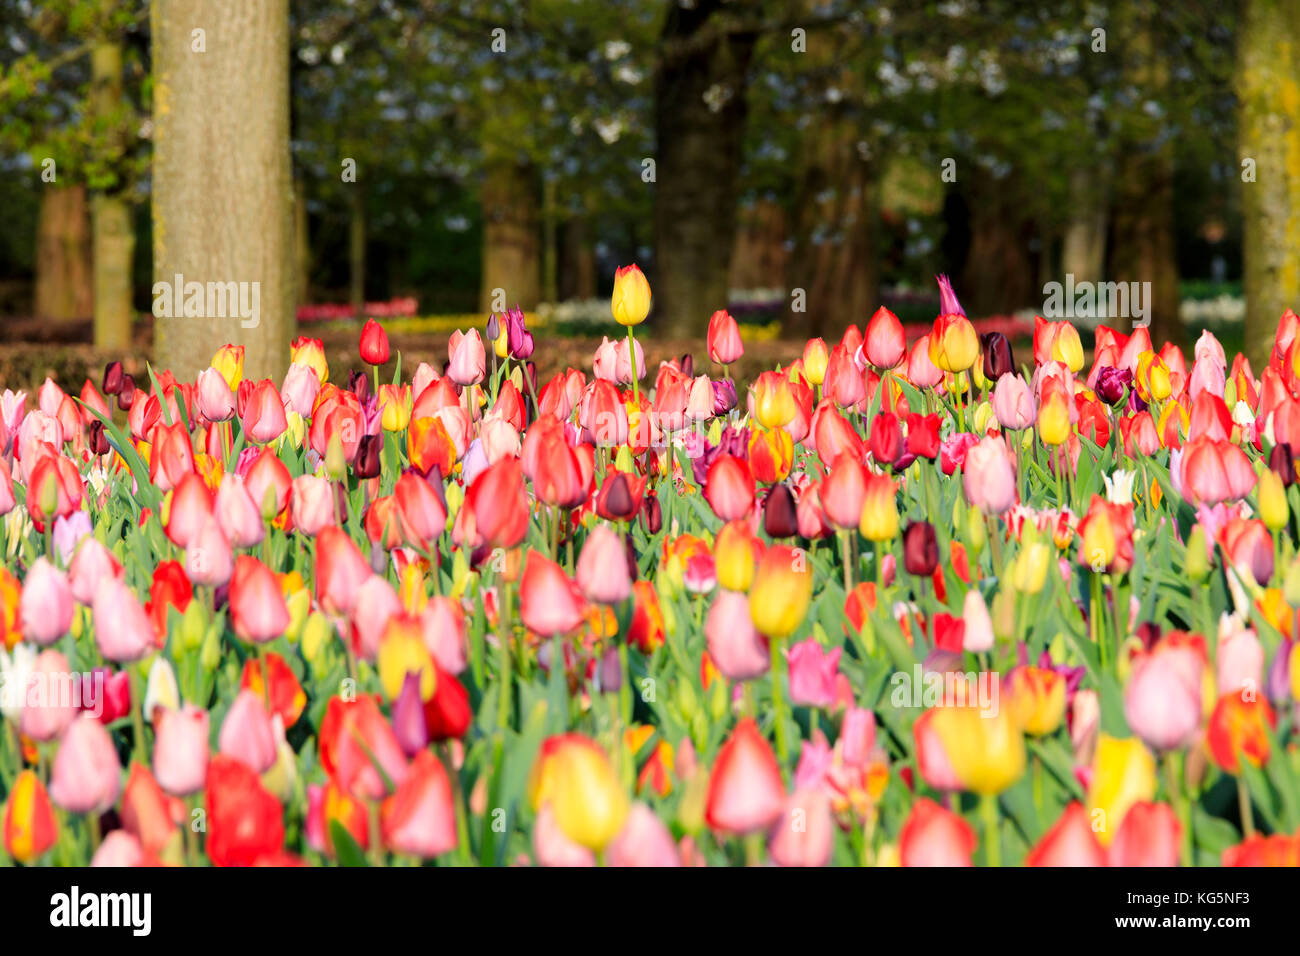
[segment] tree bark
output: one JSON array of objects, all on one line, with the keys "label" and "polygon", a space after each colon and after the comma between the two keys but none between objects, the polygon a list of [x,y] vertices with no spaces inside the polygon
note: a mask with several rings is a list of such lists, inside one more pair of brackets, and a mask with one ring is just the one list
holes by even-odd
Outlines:
[{"label": "tree bark", "polygon": [[1041,301],[1040,291],[1034,285],[1037,275],[1028,251],[1028,242],[1034,226],[1025,219],[1022,203],[1010,178],[998,179],[974,164],[968,164],[970,179],[965,180],[970,212],[970,244],[957,288],[964,308],[973,316],[1004,314]]},{"label": "tree bark", "polygon": [[[1122,150],[1114,215],[1114,235],[1108,279],[1112,281],[1142,283],[1149,310],[1149,332],[1153,344],[1158,350],[1166,341],[1181,346],[1186,343],[1186,334],[1179,316],[1178,274],[1174,235],[1172,158],[1165,149],[1144,152],[1136,148]],[[1109,323],[1123,332],[1131,331],[1133,317],[1116,317]]]},{"label": "tree bark", "polygon": [[1097,282],[1104,280],[1107,222],[1107,205],[1103,178],[1095,168],[1088,167],[1075,170],[1070,179],[1071,215],[1064,233],[1061,257],[1062,272],[1073,275],[1076,283],[1084,281]]},{"label": "tree bark", "polygon": [[[540,300],[540,256],[537,169],[530,163],[497,156],[490,159],[486,170],[482,193],[484,235],[481,307],[484,312],[517,305],[526,310],[534,309]],[[496,289],[504,290],[504,304],[496,301]]]},{"label": "tree bark", "polygon": [[[134,314],[132,272],[135,241],[132,213],[129,202],[118,192],[97,193],[92,200],[94,290],[93,314],[94,342],[99,348],[121,350],[130,346]],[[121,123],[116,114],[123,109],[123,65],[121,44],[116,40],[102,39],[92,48],[92,111],[101,122]],[[120,128],[110,134],[114,139],[122,136]]]},{"label": "tree bark", "polygon": [[63,187],[51,185],[42,192],[38,223],[35,274],[34,310],[36,318],[58,322],[82,319],[92,316],[94,307],[92,241],[85,187],[80,185]]},{"label": "tree bark", "polygon": [[[782,332],[795,337],[839,336],[850,323],[864,324],[879,305],[878,239],[880,228],[878,187],[872,165],[860,155],[857,146],[860,136],[853,121],[840,117],[807,134],[794,213],[794,249],[788,275],[787,310]],[[803,289],[804,312],[793,311],[795,289]]]},{"label": "tree bark", "polygon": [[1238,54],[1239,160],[1254,159],[1255,181],[1242,183],[1244,283],[1246,306],[1246,353],[1257,375],[1268,359],[1280,315],[1288,308],[1300,308],[1300,263],[1295,256],[1300,243],[1300,52],[1296,48],[1296,37],[1300,35],[1300,8],[1290,0],[1248,0],[1241,24]]},{"label": "tree bark", "polygon": [[295,277],[295,304],[300,307],[310,301],[310,281],[311,259],[310,232],[305,183],[301,177],[295,180],[294,195]]},{"label": "tree bark", "polygon": [[[289,146],[289,85],[288,0],[156,0],[151,10],[153,52],[155,137],[153,207],[155,280],[171,284],[178,273],[186,282],[215,283],[244,282],[259,295],[260,313],[255,323],[240,316],[185,316],[183,307],[156,321],[159,363],[184,379],[194,378],[223,343],[245,346],[245,375],[254,379],[282,376],[287,365],[289,341],[294,331],[294,277],[291,176]],[[193,52],[193,30],[205,30],[206,52]]]},{"label": "tree bark", "polygon": [[575,215],[565,222],[562,231],[561,264],[559,270],[559,296],[561,300],[594,298],[597,294],[595,260],[593,247],[589,237],[586,219],[580,215]]},{"label": "tree bark", "polygon": [[653,322],[670,335],[702,335],[713,311],[727,307],[727,278],[736,232],[739,173],[747,111],[747,75],[757,36],[753,32],[728,30],[723,0],[699,0],[689,8],[673,2],[665,22],[655,85],[656,158],[654,205],[655,264],[650,279],[654,295]]},{"label": "tree bark", "polygon": [[349,202],[349,252],[350,302],[354,318],[362,319],[365,308],[366,246],[366,227],[364,198],[360,186],[354,183],[350,185]]}]

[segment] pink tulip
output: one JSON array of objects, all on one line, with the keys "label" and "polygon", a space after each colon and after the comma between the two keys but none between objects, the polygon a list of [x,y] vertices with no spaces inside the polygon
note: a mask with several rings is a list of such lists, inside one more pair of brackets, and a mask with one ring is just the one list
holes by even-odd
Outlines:
[{"label": "pink tulip", "polygon": [[392,796],[383,803],[382,833],[385,844],[395,852],[429,859],[450,851],[457,846],[456,814],[450,781],[441,761],[428,750],[423,748],[414,759],[405,778]]},{"label": "pink tulip", "polygon": [[1088,810],[1076,800],[1067,806],[1058,821],[1030,851],[1025,860],[1025,866],[1046,867],[1094,867],[1106,865],[1105,853],[1094,832]]},{"label": "pink tulip", "polygon": [[390,618],[403,612],[403,605],[393,585],[385,578],[372,572],[357,590],[354,613],[352,617],[352,625],[358,651],[362,658],[371,661],[376,660],[383,634]]},{"label": "pink tulip", "polygon": [[786,802],[784,810],[769,832],[769,851],[774,862],[783,867],[821,867],[829,864],[833,845],[834,826],[829,797],[822,787],[797,790]]},{"label": "pink tulip", "polygon": [[107,834],[93,856],[89,865],[96,868],[122,868],[147,866],[149,862],[146,852],[138,837],[119,827]]},{"label": "pink tulip", "polygon": [[283,400],[273,383],[268,378],[256,384],[245,405],[242,420],[243,429],[251,441],[261,444],[266,444],[278,438],[287,429],[287,419]]},{"label": "pink tulip", "polygon": [[626,600],[631,593],[632,584],[628,569],[627,553],[622,538],[605,524],[598,524],[593,528],[584,545],[578,561],[576,571],[577,583],[588,600],[599,604],[614,605]]},{"label": "pink tulip", "polygon": [[153,756],[153,767],[158,784],[172,796],[183,797],[197,792],[204,788],[209,756],[209,713],[191,704],[186,704],[178,711],[164,709],[159,712],[154,721],[156,732]]},{"label": "pink tulip", "polygon": [[963,600],[962,619],[964,625],[963,640],[963,650],[975,653],[984,653],[990,651],[994,644],[994,635],[991,618],[986,604],[978,589],[973,587],[966,594]]},{"label": "pink tulip", "polygon": [[293,480],[291,496],[291,513],[295,527],[308,536],[315,536],[326,526],[334,523],[336,518],[336,501],[334,488],[330,482],[317,476],[304,474]]},{"label": "pink tulip", "polygon": [[262,695],[250,689],[243,689],[236,697],[225,717],[219,734],[218,747],[220,753],[241,761],[259,774],[269,769],[276,762],[277,748],[274,729],[264,704]]},{"label": "pink tulip", "polygon": [[292,363],[281,386],[281,392],[286,409],[296,412],[305,418],[311,415],[321,383],[316,371],[306,364]]},{"label": "pink tulip", "polygon": [[539,865],[545,867],[594,867],[597,861],[594,853],[587,848],[569,839],[559,827],[549,803],[540,806],[533,825],[532,842],[535,857]]},{"label": "pink tulip", "polygon": [[992,406],[999,423],[1004,429],[1017,430],[1028,428],[1035,424],[1037,417],[1037,411],[1032,394],[1026,382],[1019,376],[1013,373],[1008,373],[1001,376],[995,386],[992,395]]},{"label": "pink tulip", "polygon": [[52,740],[61,735],[78,715],[78,709],[73,700],[74,686],[79,680],[78,675],[73,674],[64,655],[54,649],[46,649],[38,655],[27,678],[24,703],[21,713],[20,730],[29,737],[42,742]]},{"label": "pink tulip", "polygon": [[1117,833],[1108,850],[1107,864],[1116,867],[1173,867],[1179,865],[1181,833],[1181,825],[1174,811],[1168,804],[1141,801],[1132,805],[1125,815]]},{"label": "pink tulip", "polygon": [[255,453],[243,475],[246,490],[261,517],[269,521],[285,509],[288,504],[292,486],[292,479],[287,468],[271,448],[267,447]]},{"label": "pink tulip", "polygon": [[844,764],[851,767],[864,767],[870,762],[876,739],[876,728],[874,712],[868,709],[849,706],[844,716],[838,744]]},{"label": "pink tulip", "polygon": [[235,397],[225,379],[217,369],[210,367],[200,372],[196,384],[196,393],[195,398],[201,415],[211,422],[225,422],[234,416],[236,409]]},{"label": "pink tulip", "polygon": [[779,766],[769,744],[760,734],[753,719],[746,717],[738,723],[732,735],[719,751],[709,778],[705,817],[710,828],[721,833],[739,835],[767,829],[780,817],[785,804],[785,794]]},{"label": "pink tulip", "polygon": [[120,791],[121,768],[111,736],[102,724],[92,716],[84,715],[73,721],[63,735],[53,762],[49,794],[54,803],[72,813],[102,813],[115,804]]},{"label": "pink tulip", "polygon": [[676,846],[666,826],[648,806],[638,801],[631,805],[622,829],[606,849],[606,865],[617,867],[679,867],[681,863]]},{"label": "pink tulip", "polygon": [[908,817],[899,833],[900,863],[906,867],[972,867],[971,858],[977,842],[973,829],[964,819],[927,798],[919,798],[913,802]]},{"label": "pink tulip", "polygon": [[1181,449],[1172,453],[1170,465],[1170,474],[1176,490],[1194,506],[1215,504],[1245,497],[1255,487],[1256,477],[1248,457],[1241,448],[1229,442],[1202,436],[1189,442]]},{"label": "pink tulip", "polygon": [[1266,654],[1253,628],[1245,627],[1233,617],[1225,614],[1220,621],[1216,660],[1217,673],[1216,677],[1217,693],[1260,692]]},{"label": "pink tulip", "polygon": [[124,572],[121,564],[103,543],[92,536],[86,536],[78,545],[69,566],[69,584],[74,599],[81,604],[88,606],[92,603],[99,583],[102,579],[110,577],[120,578]]},{"label": "pink tulip", "polygon": [[453,333],[449,346],[449,364],[446,376],[458,385],[465,387],[476,384],[484,379],[486,358],[483,342],[477,329],[473,329],[467,334]]},{"label": "pink tulip", "polygon": [[1009,510],[1016,500],[1017,492],[1014,469],[1005,444],[1000,438],[985,437],[966,451],[962,466],[963,476],[963,486],[968,501],[986,514],[1001,514]]},{"label": "pink tulip", "polygon": [[331,526],[322,530],[316,541],[316,597],[325,613],[349,616],[356,605],[358,589],[374,573],[355,543],[342,528]]},{"label": "pink tulip", "polygon": [[263,643],[273,640],[283,634],[289,625],[290,619],[280,585],[274,574],[258,559],[248,555],[240,555],[236,561],[229,589],[229,604],[232,627],[236,634],[245,641]]},{"label": "pink tulip", "polygon": [[22,633],[25,638],[41,645],[51,644],[66,633],[72,621],[74,599],[66,575],[42,555],[32,564],[23,583],[19,609]]},{"label": "pink tulip", "polygon": [[216,517],[212,515],[187,545],[185,556],[185,571],[192,584],[217,587],[227,583],[232,575],[234,558],[229,544]]},{"label": "pink tulip", "polygon": [[754,628],[749,609],[748,597],[745,593],[719,590],[709,611],[705,624],[705,630],[709,655],[721,674],[729,680],[752,680],[766,675],[770,668],[770,652],[767,642]]},{"label": "pink tulip", "polygon": [[115,577],[105,577],[99,582],[93,601],[96,643],[102,655],[110,661],[121,663],[137,660],[155,649],[153,626],[138,599],[124,581]]},{"label": "pink tulip", "polygon": [[738,326],[735,319],[725,310],[719,310],[714,313],[709,322],[707,332],[707,348],[712,362],[728,366],[743,356],[744,349]]},{"label": "pink tulip", "polygon": [[929,356],[929,334],[916,340],[908,354],[907,369],[907,380],[918,388],[932,387],[939,384],[943,378],[943,373],[931,360]]},{"label": "pink tulip", "polygon": [[181,478],[171,493],[171,501],[165,529],[168,538],[181,549],[187,547],[190,541],[213,514],[213,498],[203,478],[191,470]]},{"label": "pink tulip", "polygon": [[459,603],[450,597],[432,596],[421,615],[421,624],[425,645],[440,669],[457,676],[464,671],[467,665],[467,642],[465,612]]},{"label": "pink tulip", "polygon": [[790,699],[793,704],[812,707],[831,707],[835,698],[835,682],[842,648],[837,647],[826,653],[814,638],[809,638],[792,645],[787,652],[789,671]]},{"label": "pink tulip", "polygon": [[566,633],[576,628],[583,620],[586,608],[582,594],[578,587],[557,564],[535,551],[529,551],[520,585],[520,614],[525,625],[537,634],[547,637]]},{"label": "pink tulip", "polygon": [[447,515],[446,508],[438,494],[423,476],[413,471],[408,471],[397,480],[394,491],[399,529],[405,543],[420,550],[428,549],[442,533],[446,524]]},{"label": "pink tulip", "polygon": [[1195,737],[1201,722],[1203,662],[1192,649],[1180,646],[1158,647],[1137,661],[1124,689],[1124,713],[1129,727],[1152,748],[1162,752],[1187,746]]},{"label": "pink tulip", "polygon": [[222,479],[216,498],[214,511],[223,533],[231,545],[236,548],[250,548],[261,542],[265,534],[265,529],[259,508],[249,493],[243,478],[233,474],[226,474]]},{"label": "pink tulip", "polygon": [[[8,466],[2,458],[0,458],[0,517],[12,511],[16,504],[13,489],[11,473]],[[6,443],[4,434],[0,433],[0,454],[2,454]],[[0,423],[0,429],[4,424]]]}]

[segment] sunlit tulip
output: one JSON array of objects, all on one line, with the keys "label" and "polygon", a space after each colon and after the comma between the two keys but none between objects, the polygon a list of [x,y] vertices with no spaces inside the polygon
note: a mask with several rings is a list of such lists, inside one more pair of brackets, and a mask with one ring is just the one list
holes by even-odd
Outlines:
[{"label": "sunlit tulip", "polygon": [[867,324],[864,335],[863,350],[868,362],[880,370],[892,369],[901,363],[906,347],[906,341],[902,324],[890,310],[882,306],[874,314]]},{"label": "sunlit tulip", "polygon": [[232,628],[242,640],[258,643],[268,642],[283,634],[289,625],[289,616],[281,588],[273,573],[257,558],[247,555],[241,555],[236,559],[233,575],[230,582],[229,598]]},{"label": "sunlit tulip", "polygon": [[73,720],[61,739],[59,748],[54,758],[51,775],[50,796],[55,804],[72,813],[102,813],[116,803],[121,787],[121,767],[110,735],[101,723],[87,714]]},{"label": "sunlit tulip", "polygon": [[1095,832],[1103,846],[1110,846],[1131,807],[1140,802],[1153,799],[1156,789],[1156,771],[1154,758],[1138,738],[1117,739],[1104,733],[1099,737],[1092,767],[1091,785],[1088,790],[1086,805],[1092,810],[1099,825]]},{"label": "sunlit tulip", "polygon": [[621,326],[638,326],[648,315],[651,305],[651,290],[648,282],[637,265],[633,264],[616,269],[611,305],[611,310],[614,318]]},{"label": "sunlit tulip", "polygon": [[728,365],[736,361],[743,355],[744,349],[738,326],[734,318],[725,310],[719,310],[714,313],[709,322],[707,333],[707,348],[712,361],[719,364]]},{"label": "sunlit tulip", "polygon": [[781,545],[774,545],[766,551],[758,565],[749,594],[749,609],[754,625],[760,633],[775,639],[786,639],[797,630],[806,615],[813,591],[812,571],[807,555],[803,550]]},{"label": "sunlit tulip", "polygon": [[779,767],[769,744],[759,733],[755,722],[750,718],[744,718],[737,725],[731,736],[718,752],[709,780],[706,802],[705,819],[711,829],[725,834],[740,835],[766,829],[778,820],[784,808],[785,795]]},{"label": "sunlit tulip", "polygon": [[912,804],[910,812],[899,833],[899,849],[901,865],[907,867],[972,867],[972,856],[977,845],[976,833],[963,818],[927,798],[918,798]]},{"label": "sunlit tulip", "polygon": [[585,602],[580,589],[557,564],[535,551],[529,551],[520,585],[520,614],[525,625],[538,634],[548,637],[570,632],[582,621],[585,613]]}]

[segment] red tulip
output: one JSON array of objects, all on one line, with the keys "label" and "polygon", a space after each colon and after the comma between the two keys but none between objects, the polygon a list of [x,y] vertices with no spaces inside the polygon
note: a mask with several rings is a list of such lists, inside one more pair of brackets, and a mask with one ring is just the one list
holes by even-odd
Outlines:
[{"label": "red tulip", "polygon": [[899,833],[900,863],[906,867],[968,867],[972,865],[971,858],[977,844],[975,833],[966,821],[928,798],[918,798],[913,804],[907,819]]},{"label": "red tulip", "polygon": [[720,455],[709,467],[706,477],[704,494],[706,499],[717,515],[725,522],[747,516],[754,507],[754,480],[748,464],[744,460],[731,455]]},{"label": "red tulip", "polygon": [[353,701],[346,702],[340,697],[331,697],[318,734],[322,767],[349,793],[358,799],[373,800],[381,799],[402,783],[408,771],[406,760],[394,732],[379,710],[374,697],[363,694]]},{"label": "red tulip", "polygon": [[1187,442],[1180,452],[1175,452],[1170,471],[1176,488],[1193,506],[1208,505],[1244,498],[1254,488],[1256,479],[1249,459],[1240,447],[1223,440],[1202,437]]},{"label": "red tulip", "polygon": [[1124,817],[1118,832],[1108,850],[1108,862],[1110,866],[1131,867],[1143,866],[1168,867],[1178,866],[1180,853],[1181,825],[1173,809],[1167,804],[1141,801],[1132,805]]},{"label": "red tulip", "polygon": [[242,412],[242,426],[251,441],[262,444],[274,441],[287,429],[287,420],[283,400],[272,381],[266,378],[255,385]]},{"label": "red tulip", "polygon": [[264,520],[272,520],[288,506],[292,485],[292,479],[286,466],[268,446],[260,451],[243,474],[245,489]]},{"label": "red tulip", "polygon": [[446,522],[446,509],[439,495],[425,478],[415,472],[407,471],[397,480],[393,495],[396,505],[397,523],[404,541],[409,545],[421,551],[428,549],[443,532]]},{"label": "red tulip", "polygon": [[207,771],[206,796],[208,832],[205,849],[214,866],[248,866],[282,851],[285,833],[280,804],[262,785],[256,773],[238,760],[219,755],[212,759]]},{"label": "red tulip", "polygon": [[525,625],[531,630],[545,637],[566,633],[574,629],[584,619],[586,606],[580,590],[558,565],[535,551],[529,551],[520,586],[520,614]]},{"label": "red tulip", "polygon": [[182,477],[171,494],[165,529],[168,538],[180,548],[185,548],[211,518],[213,514],[213,497],[202,477],[193,471]]},{"label": "red tulip", "polygon": [[1025,857],[1025,865],[1033,867],[1085,867],[1106,865],[1106,853],[1092,828],[1088,812],[1082,804],[1076,801],[1068,805],[1057,822]]},{"label": "red tulip", "polygon": [[358,548],[346,532],[336,526],[329,526],[322,530],[316,541],[315,590],[317,600],[326,613],[349,617],[356,605],[358,589],[374,573]]},{"label": "red tulip", "polygon": [[717,310],[709,320],[707,335],[707,347],[711,360],[719,364],[728,365],[738,360],[743,354],[744,349],[738,326],[734,318],[725,310]]},{"label": "red tulip", "polygon": [[882,371],[896,367],[901,362],[906,349],[906,340],[901,322],[891,311],[881,306],[868,322],[864,336],[863,349],[869,363]]},{"label": "red tulip", "polygon": [[390,356],[390,345],[385,329],[375,319],[371,318],[366,321],[361,333],[359,345],[359,351],[361,359],[368,364],[377,366],[386,363]]},{"label": "red tulip", "polygon": [[529,513],[523,475],[519,461],[513,458],[505,458],[481,472],[470,487],[457,517],[458,541],[474,548],[483,543],[495,548],[512,548],[522,541],[528,529]]}]

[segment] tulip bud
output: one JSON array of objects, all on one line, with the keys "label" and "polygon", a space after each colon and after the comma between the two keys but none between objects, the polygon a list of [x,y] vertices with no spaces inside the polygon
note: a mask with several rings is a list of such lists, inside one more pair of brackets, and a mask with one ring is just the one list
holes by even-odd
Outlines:
[{"label": "tulip bud", "polygon": [[773,487],[766,500],[764,512],[764,527],[769,536],[775,539],[790,538],[798,533],[797,507],[792,493],[787,485],[780,483]]},{"label": "tulip bud", "polygon": [[[966,520],[968,532],[967,537],[967,545],[973,557],[979,557],[987,543],[988,532],[985,517],[977,506],[972,505],[967,509]],[[959,524],[956,520],[953,524]]]},{"label": "tulip bud", "polygon": [[1210,565],[1207,550],[1205,531],[1201,525],[1197,524],[1193,529],[1188,539],[1184,571],[1192,582],[1199,583],[1203,581],[1209,573]]},{"label": "tulip bud", "polygon": [[1259,514],[1266,527],[1274,532],[1287,526],[1289,514],[1284,483],[1275,470],[1267,469],[1261,474],[1258,484],[1258,498]]},{"label": "tulip bud", "polygon": [[382,435],[366,435],[361,438],[353,468],[356,476],[360,479],[367,479],[377,477],[380,472],[380,454],[382,450]]},{"label": "tulip bud", "polygon": [[208,633],[203,643],[200,653],[200,664],[206,672],[214,672],[222,659],[220,633],[215,629],[211,629]]},{"label": "tulip bud", "polygon": [[320,610],[309,614],[301,636],[301,645],[303,656],[309,663],[314,661],[322,648],[333,632],[333,628],[328,618]]},{"label": "tulip bud", "polygon": [[1283,580],[1283,597],[1285,602],[1292,607],[1300,606],[1300,555],[1288,567]]},{"label": "tulip bud", "polygon": [[90,449],[93,455],[99,456],[107,454],[110,450],[110,446],[103,422],[96,420],[90,424],[88,436]]},{"label": "tulip bud", "polygon": [[182,646],[189,651],[193,651],[201,647],[206,633],[208,624],[206,607],[202,601],[191,600],[182,616],[180,635]]},{"label": "tulip bud", "polygon": [[1288,487],[1296,482],[1294,455],[1290,446],[1287,442],[1280,442],[1270,450],[1269,461],[1269,468],[1280,478],[1283,485]]},{"label": "tulip bud", "polygon": [[347,465],[342,441],[338,430],[333,430],[330,435],[327,444],[325,459],[326,472],[331,481],[340,481],[345,477]]},{"label": "tulip bud", "polygon": [[102,384],[102,391],[107,395],[118,395],[123,387],[124,377],[122,363],[118,361],[113,361],[106,364]]},{"label": "tulip bud", "polygon": [[903,535],[904,558],[904,566],[909,573],[919,577],[928,577],[933,574],[938,565],[939,558],[937,541],[933,525],[925,521],[909,523]]}]

